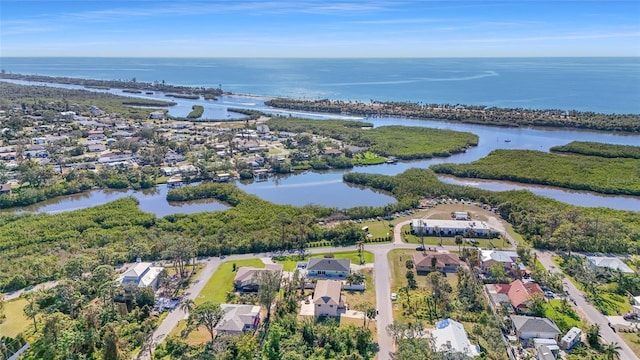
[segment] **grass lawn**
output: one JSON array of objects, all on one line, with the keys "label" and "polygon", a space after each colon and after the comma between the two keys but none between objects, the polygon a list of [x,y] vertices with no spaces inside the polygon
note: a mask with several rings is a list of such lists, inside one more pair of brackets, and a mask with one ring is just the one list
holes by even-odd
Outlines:
[{"label": "grass lawn", "polygon": [[[190,345],[199,345],[203,344],[207,342],[211,339],[210,335],[204,326],[196,330],[191,332],[185,340]],[[186,320],[180,320],[178,323],[169,334],[169,336],[173,336],[180,337],[181,332],[186,328]]]},{"label": "grass lawn", "polygon": [[233,270],[233,263],[238,267],[245,266],[259,268],[263,268],[266,266],[259,258],[252,259],[223,262],[204,287],[202,291],[195,300],[197,305],[206,301],[211,301],[217,303],[224,303],[228,292],[233,290],[233,281],[236,274]]},{"label": "grass lawn", "polygon": [[[475,238],[473,239],[478,243],[477,247],[484,248],[494,248],[499,249],[509,247],[509,243],[498,238],[489,239]],[[454,237],[442,237],[442,238],[430,236],[425,236],[424,239],[425,246],[432,245],[440,245],[440,241],[442,241],[442,245],[457,246]],[[416,244],[421,244],[421,237],[411,234],[406,234],[406,232],[411,230],[410,224],[402,227],[403,240],[404,242]],[[476,246],[467,242],[467,246]]]},{"label": "grass lawn", "polygon": [[[402,310],[402,298],[407,296],[403,288],[408,284],[405,275],[407,270],[406,265],[406,261],[411,259],[416,250],[406,249],[396,249],[390,251],[388,256],[392,273],[391,282],[391,292],[398,294],[398,300],[393,302],[393,310],[394,320],[406,320],[403,315]],[[418,289],[409,292],[409,297],[422,299],[429,292],[430,286],[427,282],[427,276],[423,275],[416,275]],[[455,291],[457,284],[457,274],[446,274],[445,278]]]},{"label": "grass lawn", "polygon": [[27,300],[20,298],[5,302],[4,314],[7,316],[4,322],[0,324],[0,334],[4,336],[14,337],[28,328],[33,322],[24,315],[23,309],[27,304]]},{"label": "grass lawn", "polygon": [[569,304],[566,307],[568,312],[562,312],[562,300],[558,299],[553,299],[546,302],[545,307],[545,317],[553,320],[563,333],[567,331],[572,327],[580,327],[580,320],[578,316]]},{"label": "grass lawn", "polygon": [[389,224],[393,224],[393,221],[381,220],[371,220],[367,221],[364,221],[357,226],[363,227],[367,226],[369,229],[369,234],[371,234],[373,238],[384,238],[390,236],[392,236],[393,232],[393,226],[389,226]]},{"label": "grass lawn", "polygon": [[[352,264],[359,264],[360,261],[357,249],[352,251],[338,252],[332,253],[328,253],[308,254],[302,257],[298,255],[285,256],[283,260],[274,260],[278,263],[283,264],[283,271],[294,271],[296,266],[298,262],[305,261],[312,257],[316,258],[323,257],[330,254],[334,256],[335,259],[350,259]],[[363,251],[363,259],[365,263],[374,263],[374,254],[368,251]]]},{"label": "grass lawn", "polygon": [[639,333],[638,333],[617,332],[624,341],[631,349],[635,354],[640,354],[640,338]]},{"label": "grass lawn", "polygon": [[350,309],[356,309],[357,305],[361,303],[368,302],[376,308],[376,296],[375,287],[373,283],[372,278],[373,269],[368,268],[358,271],[364,274],[366,279],[366,291],[343,291],[343,295],[346,297],[345,301]]}]

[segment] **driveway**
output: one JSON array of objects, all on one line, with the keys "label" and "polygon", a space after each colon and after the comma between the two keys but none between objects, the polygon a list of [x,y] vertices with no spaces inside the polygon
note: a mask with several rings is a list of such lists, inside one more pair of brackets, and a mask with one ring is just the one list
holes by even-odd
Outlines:
[{"label": "driveway", "polygon": [[[579,290],[566,276],[563,281],[565,289],[568,291],[570,297],[574,299],[576,303],[575,307],[590,323],[599,325],[600,329],[601,338],[603,342],[608,343],[616,342],[622,348],[620,355],[620,360],[635,360],[640,358],[633,352],[620,336],[609,327],[609,320],[593,306],[585,300],[584,293]],[[535,250],[539,261],[551,273],[560,273],[562,272],[553,261],[552,257],[555,253],[548,251]]]}]

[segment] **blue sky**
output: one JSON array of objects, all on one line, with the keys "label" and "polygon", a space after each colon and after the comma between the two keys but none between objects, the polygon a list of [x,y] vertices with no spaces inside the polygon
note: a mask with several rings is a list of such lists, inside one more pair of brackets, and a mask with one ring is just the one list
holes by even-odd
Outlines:
[{"label": "blue sky", "polygon": [[197,2],[180,0],[164,1],[139,0],[121,1],[88,0],[78,1],[34,0],[1,0],[0,5],[0,56],[193,57],[504,57],[557,56],[640,56],[640,1],[591,1],[587,0],[551,1],[522,0],[500,1],[404,1],[368,0],[322,1],[308,0],[286,1],[276,0],[254,1],[238,0]]}]

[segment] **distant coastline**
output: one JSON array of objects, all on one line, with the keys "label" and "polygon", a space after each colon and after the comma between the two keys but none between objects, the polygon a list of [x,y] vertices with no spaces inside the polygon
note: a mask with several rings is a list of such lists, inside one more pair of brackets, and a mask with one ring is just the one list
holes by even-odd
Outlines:
[{"label": "distant coastline", "polygon": [[504,127],[521,127],[567,128],[613,132],[640,133],[640,114],[610,114],[552,109],[535,109],[490,107],[479,105],[443,104],[426,104],[407,102],[388,102],[371,100],[370,102],[331,100],[327,99],[315,100],[288,98],[277,98],[252,94],[239,94],[223,91],[221,87],[215,88],[170,85],[163,82],[137,82],[135,78],[129,81],[117,80],[102,80],[22,74],[0,73],[0,79],[31,81],[78,85],[90,89],[103,89],[118,88],[133,94],[145,91],[160,91],[177,98],[193,99],[203,96],[207,99],[215,100],[217,96],[241,96],[264,100],[266,105],[276,109],[293,110],[368,117],[402,117],[410,119],[436,120]]}]

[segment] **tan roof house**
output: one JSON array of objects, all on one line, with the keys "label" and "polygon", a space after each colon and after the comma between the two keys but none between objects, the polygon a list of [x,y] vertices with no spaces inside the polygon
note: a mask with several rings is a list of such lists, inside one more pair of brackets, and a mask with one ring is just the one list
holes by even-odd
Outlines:
[{"label": "tan roof house", "polygon": [[433,271],[439,271],[445,273],[454,273],[461,264],[461,262],[458,255],[449,253],[427,252],[416,252],[413,256],[414,265],[418,273],[427,273]]},{"label": "tan roof house", "polygon": [[237,291],[247,292],[258,291],[258,285],[255,281],[258,273],[266,271],[275,271],[282,272],[283,268],[283,264],[266,264],[264,268],[242,267],[238,267],[236,275],[234,279],[234,286]]},{"label": "tan roof house", "polygon": [[342,285],[341,281],[333,280],[318,280],[315,289],[313,297],[314,311],[314,316],[318,317],[321,316],[332,316],[336,317],[339,316],[339,310],[345,307],[344,301],[341,295],[341,289]]}]

